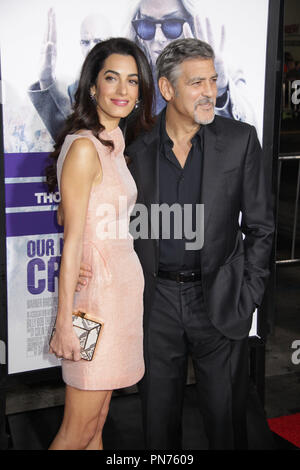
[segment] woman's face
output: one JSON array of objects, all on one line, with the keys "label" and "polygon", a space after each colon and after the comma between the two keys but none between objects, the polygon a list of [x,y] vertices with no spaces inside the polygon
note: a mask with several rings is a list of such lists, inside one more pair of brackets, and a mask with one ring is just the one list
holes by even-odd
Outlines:
[{"label": "woman's face", "polygon": [[96,84],[91,88],[91,92],[95,97],[97,104],[98,114],[101,122],[108,131],[117,126],[120,119],[128,116],[133,109],[139,96],[139,81],[137,64],[134,58],[128,55],[112,54],[105,60],[103,67],[98,74]]}]

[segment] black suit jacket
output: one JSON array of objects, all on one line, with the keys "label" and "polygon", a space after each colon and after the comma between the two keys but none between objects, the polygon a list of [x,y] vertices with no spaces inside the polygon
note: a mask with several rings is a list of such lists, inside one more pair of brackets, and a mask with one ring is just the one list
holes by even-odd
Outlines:
[{"label": "black suit jacket", "polygon": [[[204,245],[201,252],[201,264],[204,298],[210,319],[217,329],[229,338],[240,339],[248,335],[255,308],[261,304],[269,271],[269,261],[272,245],[274,226],[271,193],[267,189],[264,174],[261,148],[254,127],[241,122],[217,116],[212,124],[205,126],[204,133],[204,157],[202,173],[199,177],[201,188],[201,201],[204,206]],[[160,137],[159,133],[161,116],[160,115],[153,130],[142,135],[128,147],[126,153],[132,159],[129,168],[136,182],[138,193],[137,203],[146,205],[150,214],[151,204],[159,204],[159,159]],[[144,306],[145,328],[153,299],[158,268],[159,240],[149,239],[136,239],[135,248],[143,268],[145,279]],[[240,212],[243,218],[240,224]]]}]

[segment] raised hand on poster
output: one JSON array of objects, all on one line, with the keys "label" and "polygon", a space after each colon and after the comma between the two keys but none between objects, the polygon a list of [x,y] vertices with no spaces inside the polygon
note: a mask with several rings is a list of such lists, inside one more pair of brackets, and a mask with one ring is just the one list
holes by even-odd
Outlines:
[{"label": "raised hand on poster", "polygon": [[[222,95],[226,92],[228,84],[228,77],[225,64],[223,57],[224,50],[225,44],[225,27],[226,26],[222,25],[221,36],[219,47],[216,46],[215,41],[214,34],[213,34],[210,20],[207,17],[205,21],[206,25],[206,29],[202,28],[201,20],[197,14],[194,18],[194,24],[195,34],[197,38],[210,44],[214,51],[215,55],[215,67],[218,74],[218,96]],[[186,22],[183,27],[183,32],[185,37],[194,37],[191,29],[188,23]]]},{"label": "raised hand on poster", "polygon": [[57,53],[57,46],[56,23],[55,13],[52,7],[48,12],[47,25],[41,52],[41,58],[40,73],[39,77],[40,87],[42,90],[48,88],[55,80],[55,73]]}]

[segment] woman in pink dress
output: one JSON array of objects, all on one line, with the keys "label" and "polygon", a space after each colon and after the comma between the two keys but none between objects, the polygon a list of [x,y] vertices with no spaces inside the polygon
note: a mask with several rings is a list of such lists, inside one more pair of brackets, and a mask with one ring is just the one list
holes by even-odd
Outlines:
[{"label": "woman in pink dress", "polygon": [[[152,112],[153,83],[150,67],[142,51],[131,41],[121,38],[113,38],[98,44],[91,50],[83,65],[73,113],[68,119],[52,155],[54,163],[47,171],[47,180],[50,192],[59,184],[64,225],[64,246],[61,261],[59,281],[58,308],[54,334],[50,343],[50,352],[62,359],[62,372],[66,387],[64,419],[58,433],[49,449],[102,449],[102,430],[106,419],[113,390],[133,385],[141,379],[144,373],[142,316],[143,312],[143,293],[144,281],[141,266],[133,248],[133,240],[129,232],[129,216],[136,199],[136,185],[126,165],[123,153],[125,142],[119,125],[121,118],[127,145],[140,131],[149,129],[153,123]],[[80,345],[72,324],[72,311],[81,309],[105,324],[92,361],[81,360]],[[93,276],[82,290],[74,295],[81,262],[92,265]]]}]

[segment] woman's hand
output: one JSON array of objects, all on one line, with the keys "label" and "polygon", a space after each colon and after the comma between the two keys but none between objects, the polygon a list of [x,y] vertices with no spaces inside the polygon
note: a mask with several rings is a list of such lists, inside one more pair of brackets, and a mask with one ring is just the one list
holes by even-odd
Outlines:
[{"label": "woman's hand", "polygon": [[81,359],[80,352],[81,349],[79,339],[74,331],[73,326],[67,328],[63,327],[56,326],[55,330],[50,343],[49,352],[55,354],[57,358],[61,358],[74,361],[78,361]]}]

